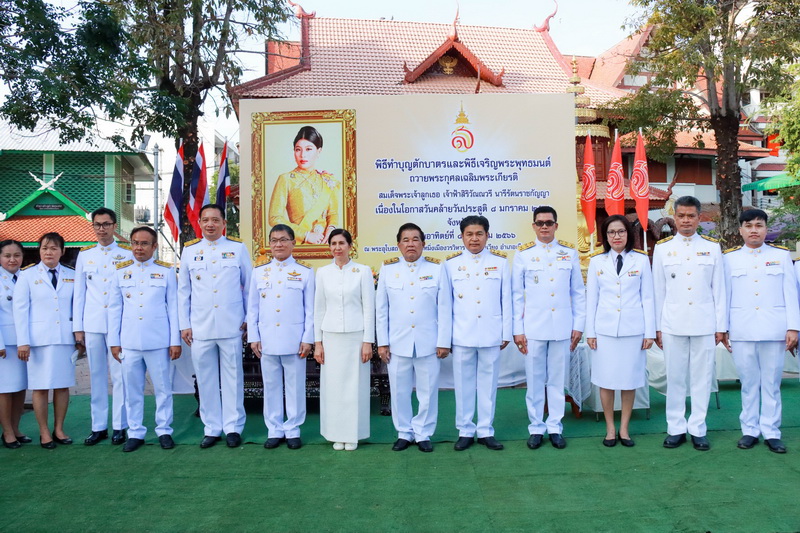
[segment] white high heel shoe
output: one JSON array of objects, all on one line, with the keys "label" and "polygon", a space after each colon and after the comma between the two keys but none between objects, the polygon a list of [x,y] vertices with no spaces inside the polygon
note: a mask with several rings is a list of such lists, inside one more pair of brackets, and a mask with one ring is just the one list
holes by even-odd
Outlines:
[{"label": "white high heel shoe", "polygon": [[345,444],[340,442],[337,442],[333,443],[333,449],[337,451],[340,451],[345,449]]},{"label": "white high heel shoe", "polygon": [[358,444],[356,443],[345,443],[344,445],[344,449],[347,451],[353,451],[357,449],[358,448]]}]

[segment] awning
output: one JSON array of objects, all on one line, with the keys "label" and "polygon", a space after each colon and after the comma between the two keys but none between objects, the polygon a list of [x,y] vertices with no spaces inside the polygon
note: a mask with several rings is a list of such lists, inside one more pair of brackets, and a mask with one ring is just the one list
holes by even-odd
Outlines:
[{"label": "awning", "polygon": [[755,190],[760,191],[764,191],[795,186],[800,186],[800,179],[792,176],[786,173],[783,173],[756,181],[750,183],[742,186],[742,191]]}]

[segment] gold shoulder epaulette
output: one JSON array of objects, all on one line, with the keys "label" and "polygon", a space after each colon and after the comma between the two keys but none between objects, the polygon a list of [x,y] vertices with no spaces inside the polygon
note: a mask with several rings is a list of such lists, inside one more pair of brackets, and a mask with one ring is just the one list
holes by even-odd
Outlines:
[{"label": "gold shoulder epaulette", "polygon": [[441,260],[433,257],[427,256],[425,256],[424,259],[429,262],[436,264],[441,264]]},{"label": "gold shoulder epaulette", "polygon": [[33,263],[21,268],[21,270],[26,270],[34,266],[36,264],[34,263]]},{"label": "gold shoulder epaulette", "polygon": [[262,256],[255,264],[254,266],[257,267],[265,265],[271,262],[272,258],[271,256]]},{"label": "gold shoulder epaulette", "polygon": [[668,237],[667,237],[656,242],[658,243],[655,244],[660,244],[665,243],[671,240],[675,236],[670,236]]},{"label": "gold shoulder epaulette", "polygon": [[398,257],[394,257],[384,261],[384,265],[388,265],[400,262]]},{"label": "gold shoulder epaulette", "polygon": [[197,238],[192,240],[191,240],[184,243],[184,247],[187,247],[195,244],[201,241],[203,239]]},{"label": "gold shoulder epaulette", "polygon": [[490,252],[494,255],[504,258],[507,258],[507,254],[506,252],[494,249],[491,249]]},{"label": "gold shoulder epaulette", "polygon": [[226,236],[226,237],[228,240],[241,243],[242,241],[241,239],[234,237],[230,237]]},{"label": "gold shoulder epaulette", "polygon": [[536,241],[532,241],[525,244],[523,244],[518,247],[518,251],[523,251],[531,248],[536,246]]},{"label": "gold shoulder epaulette", "polygon": [[80,251],[85,251],[93,248],[97,246],[97,243],[93,244],[80,248]]},{"label": "gold shoulder epaulette", "polygon": [[725,254],[738,250],[742,248],[742,244],[738,246],[732,247],[724,251],[723,254]]},{"label": "gold shoulder epaulette", "polygon": [[575,248],[573,244],[569,242],[561,240],[557,240],[560,245],[565,247],[574,249]]},{"label": "gold shoulder epaulette", "polygon": [[771,243],[764,243],[771,247],[783,250],[789,251],[789,248],[788,248],[784,246]]},{"label": "gold shoulder epaulette", "polygon": [[115,268],[119,269],[125,268],[133,264],[135,262],[132,260],[127,260],[129,261],[122,262],[117,264]]},{"label": "gold shoulder epaulette", "polygon": [[699,235],[704,239],[714,243],[719,243],[719,240],[705,235]]},{"label": "gold shoulder epaulette", "polygon": [[604,249],[601,249],[589,255],[590,258],[594,257],[601,254],[606,253]]},{"label": "gold shoulder epaulette", "polygon": [[130,245],[126,243],[118,243],[118,246],[123,249],[131,251],[132,249]]},{"label": "gold shoulder epaulette", "polygon": [[166,268],[172,268],[173,265],[167,262],[159,260],[155,260],[153,263]]},{"label": "gold shoulder epaulette", "polygon": [[457,252],[456,252],[447,256],[445,260],[449,260],[459,256],[463,253],[463,251],[459,251]]},{"label": "gold shoulder epaulette", "polygon": [[313,269],[313,267],[311,264],[301,260],[296,260],[298,259],[294,260],[300,265],[305,267],[309,269]]},{"label": "gold shoulder epaulette", "polygon": [[638,249],[634,249],[631,251],[633,251],[640,254],[647,256],[648,254],[644,250]]}]

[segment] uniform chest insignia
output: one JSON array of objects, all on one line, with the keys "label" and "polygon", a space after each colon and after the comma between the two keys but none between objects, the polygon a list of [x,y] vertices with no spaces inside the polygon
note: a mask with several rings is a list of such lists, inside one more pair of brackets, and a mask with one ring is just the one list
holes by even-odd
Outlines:
[{"label": "uniform chest insignia", "polygon": [[697,256],[710,256],[712,252],[708,251],[698,251],[697,254]]},{"label": "uniform chest insignia", "polygon": [[126,271],[123,275],[123,279],[127,280],[132,278],[132,272],[130,271]]},{"label": "uniform chest insignia", "polygon": [[127,298],[131,298],[131,294],[129,292],[125,294],[126,299]]},{"label": "uniform chest insignia", "polygon": [[204,256],[202,255],[197,255],[194,257],[194,261],[202,261],[204,260]]},{"label": "uniform chest insignia", "polygon": [[495,266],[490,266],[492,267],[485,267],[485,272],[497,271],[499,269]]},{"label": "uniform chest insignia", "polygon": [[557,251],[557,255],[561,256],[568,255],[568,252],[560,249],[560,250]]},{"label": "uniform chest insignia", "polygon": [[538,257],[532,257],[531,260],[533,262],[539,262],[540,260],[541,259],[537,256]]},{"label": "uniform chest insignia", "polygon": [[777,266],[781,264],[781,262],[779,261],[769,261],[767,262],[766,262],[765,266],[769,267],[770,266]]},{"label": "uniform chest insignia", "polygon": [[598,277],[602,276],[603,275],[603,271],[602,269],[598,271],[597,272]]},{"label": "uniform chest insignia", "polygon": [[90,260],[86,263],[90,265],[91,265],[95,263],[93,260]]},{"label": "uniform chest insignia", "polygon": [[161,273],[151,273],[150,276],[151,279],[164,279],[164,275]]},{"label": "uniform chest insignia", "polygon": [[118,261],[124,260],[125,256],[121,254],[119,254],[115,256],[114,255],[113,260]]},{"label": "uniform chest insignia", "polygon": [[61,281],[63,282],[70,283],[74,283],[74,278],[62,278]]},{"label": "uniform chest insignia", "polygon": [[235,252],[224,252],[221,254],[221,258],[224,259],[234,259],[235,257]]},{"label": "uniform chest insignia", "polygon": [[636,270],[638,271],[630,271],[626,274],[630,277],[633,277],[640,276],[640,271]]},{"label": "uniform chest insignia", "polygon": [[569,255],[557,255],[556,257],[556,261],[560,261],[562,262],[569,261],[571,260],[571,256]]},{"label": "uniform chest insignia", "polygon": [[297,277],[301,275],[301,274],[293,270],[292,272],[288,273],[288,276],[295,277]]},{"label": "uniform chest insignia", "polygon": [[352,268],[352,272],[357,273],[361,272],[360,271],[360,268],[354,267]]},{"label": "uniform chest insignia", "polygon": [[422,276],[418,279],[421,281],[424,281],[433,279],[433,276],[431,275],[425,275],[427,276]]}]

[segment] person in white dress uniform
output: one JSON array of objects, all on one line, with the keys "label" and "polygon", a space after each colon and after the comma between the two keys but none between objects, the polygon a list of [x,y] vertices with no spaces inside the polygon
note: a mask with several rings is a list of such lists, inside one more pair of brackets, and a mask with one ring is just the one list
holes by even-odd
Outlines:
[{"label": "person in white dress uniform", "polygon": [[171,264],[152,259],[157,247],[157,234],[151,227],[138,227],[131,232],[131,241],[134,259],[117,264],[110,289],[108,320],[108,341],[117,364],[121,363],[126,393],[125,400],[129,426],[128,439],[122,451],[131,453],[143,445],[147,430],[143,423],[145,375],[148,371],[154,389],[156,408],[155,414],[156,426],[155,432],[163,449],[174,449],[174,442],[172,438],[173,402],[170,374],[170,361],[180,358],[181,350],[177,300],[177,276]]},{"label": "person in white dress uniform", "polygon": [[[477,434],[478,443],[492,450],[503,450],[503,445],[495,437],[493,422],[495,413],[500,353],[512,339],[511,273],[505,252],[487,249],[489,222],[486,217],[472,215],[464,218],[459,225],[466,250],[450,255],[445,262],[444,294],[440,304],[445,307],[441,316],[444,323],[439,325],[451,334],[453,361],[453,371],[456,405],[456,426],[460,435],[453,447],[457,451],[463,451],[471,447]],[[474,420],[477,396],[477,425]]]},{"label": "person in white dress uniform", "polygon": [[76,262],[75,277],[75,291],[73,305],[73,329],[77,343],[85,345],[90,372],[91,394],[91,433],[84,441],[85,445],[94,445],[108,437],[108,382],[110,373],[112,388],[112,444],[122,444],[125,440],[125,431],[128,425],[125,410],[125,400],[121,366],[112,357],[107,340],[107,322],[109,290],[117,264],[130,260],[132,256],[129,246],[115,242],[115,234],[117,218],[113,210],[103,207],[92,212],[92,224],[98,243],[81,249]]},{"label": "person in white dress uniform", "polygon": [[[425,245],[425,235],[417,224],[407,223],[401,226],[397,234],[398,246],[402,256],[386,260],[380,271],[376,297],[376,316],[378,351],[381,358],[387,364],[390,381],[392,420],[399,437],[391,449],[402,452],[415,442],[422,452],[432,452],[433,448],[430,440],[435,430],[438,416],[438,381],[440,369],[440,360],[449,354],[450,334],[442,328],[450,321],[439,318],[446,308],[438,303],[447,296],[443,282],[443,268],[439,259],[422,256]],[[419,406],[417,415],[413,416],[411,393],[415,386]]]},{"label": "person in white dress uniform", "polygon": [[[550,206],[540,206],[534,210],[532,226],[537,237],[535,241],[521,246],[515,256],[513,265],[514,341],[524,357],[527,381],[526,403],[529,420],[527,446],[531,449],[540,448],[546,430],[553,448],[562,449],[567,445],[563,435],[562,419],[565,411],[565,389],[571,351],[575,349],[581,337],[585,320],[585,291],[577,253],[572,244],[554,239],[558,227],[556,210]],[[545,398],[549,407],[546,423],[544,418]]]},{"label": "person in white dress uniform", "polygon": [[[722,256],[718,242],[714,239],[697,234],[701,206],[699,200],[690,196],[684,196],[675,201],[675,219],[679,234],[662,240],[655,245],[653,257],[653,272],[656,313],[656,342],[664,351],[667,379],[666,419],[668,435],[663,443],[665,448],[676,448],[686,441],[686,432],[690,435],[694,448],[703,452],[711,448],[707,434],[706,418],[715,364],[715,346],[724,340],[727,329],[727,303]],[[691,414],[687,420],[685,416],[688,382],[691,399]]]},{"label": "person in white dress uniform", "polygon": [[782,441],[780,428],[782,409],[780,388],[786,350],[793,351],[797,346],[800,323],[797,282],[788,249],[765,243],[768,215],[760,209],[749,209],[740,214],[740,233],[745,244],[725,251],[723,255],[728,294],[729,315],[727,348],[731,351],[741,385],[742,410],[739,418],[743,435],[736,445],[742,449],[751,449],[763,435],[767,448],[776,453],[786,453],[786,447]]},{"label": "person in white dress uniform", "polygon": [[200,222],[204,238],[186,242],[181,256],[178,289],[181,337],[190,348],[199,391],[200,415],[204,425],[204,437],[200,444],[201,448],[209,448],[221,439],[220,435],[225,432],[227,447],[241,446],[241,434],[245,423],[242,337],[246,329],[246,316],[247,294],[252,265],[247,248],[240,240],[224,237],[225,220],[223,208],[216,204],[209,204],[201,208]]},{"label": "person in white dress uniform", "polygon": [[295,244],[295,233],[289,225],[279,224],[270,229],[269,241],[272,258],[266,257],[256,264],[251,277],[248,300],[248,340],[255,355],[260,359],[263,384],[263,413],[268,435],[264,448],[275,449],[285,440],[289,449],[298,449],[302,446],[300,426],[304,423],[306,415],[306,358],[312,349],[314,340],[314,272],[309,264],[296,260],[292,255]]},{"label": "person in white dress uniform", "polygon": [[[35,416],[39,427],[41,447],[54,450],[56,443],[65,445],[72,444],[72,439],[65,434],[63,426],[69,402],[69,387],[75,386],[75,369],[72,356],[77,347],[72,329],[72,304],[75,276],[74,270],[58,263],[66,251],[63,237],[57,233],[46,233],[39,240],[40,263],[23,268],[14,289],[13,308],[19,358],[28,362],[28,386],[32,391],[32,399]],[[48,400],[49,390],[53,390],[54,429],[51,433],[48,427]]]},{"label": "person in white dress uniform", "polygon": [[318,269],[316,277],[314,312],[315,343],[314,358],[321,366],[320,389],[320,417],[321,435],[333,444],[335,450],[356,451],[359,440],[368,438],[370,433],[370,363],[375,335],[375,287],[370,267],[351,261],[349,256],[352,245],[352,237],[346,229],[338,228],[331,231],[328,239],[333,262]]},{"label": "person in white dress uniform", "polygon": [[20,242],[13,240],[0,241],[0,422],[3,432],[2,436],[4,448],[17,449],[24,443],[30,443],[31,439],[19,431],[19,423],[24,410],[25,392],[27,388],[27,364],[17,356],[16,335],[13,317],[13,293],[23,259],[23,249]]},{"label": "person in white dress uniform", "polygon": [[[585,333],[588,345],[594,352],[591,367],[591,382],[600,388],[600,394],[606,425],[606,435],[602,443],[608,447],[614,446],[618,439],[623,446],[632,447],[635,443],[630,436],[629,427],[636,389],[646,385],[646,350],[651,347],[655,338],[655,320],[654,293],[651,266],[646,252],[633,249],[634,236],[631,222],[622,215],[614,215],[605,219],[601,227],[603,249],[591,257],[587,275],[587,313]],[[615,390],[621,390],[621,423],[617,434],[614,418]]]}]

